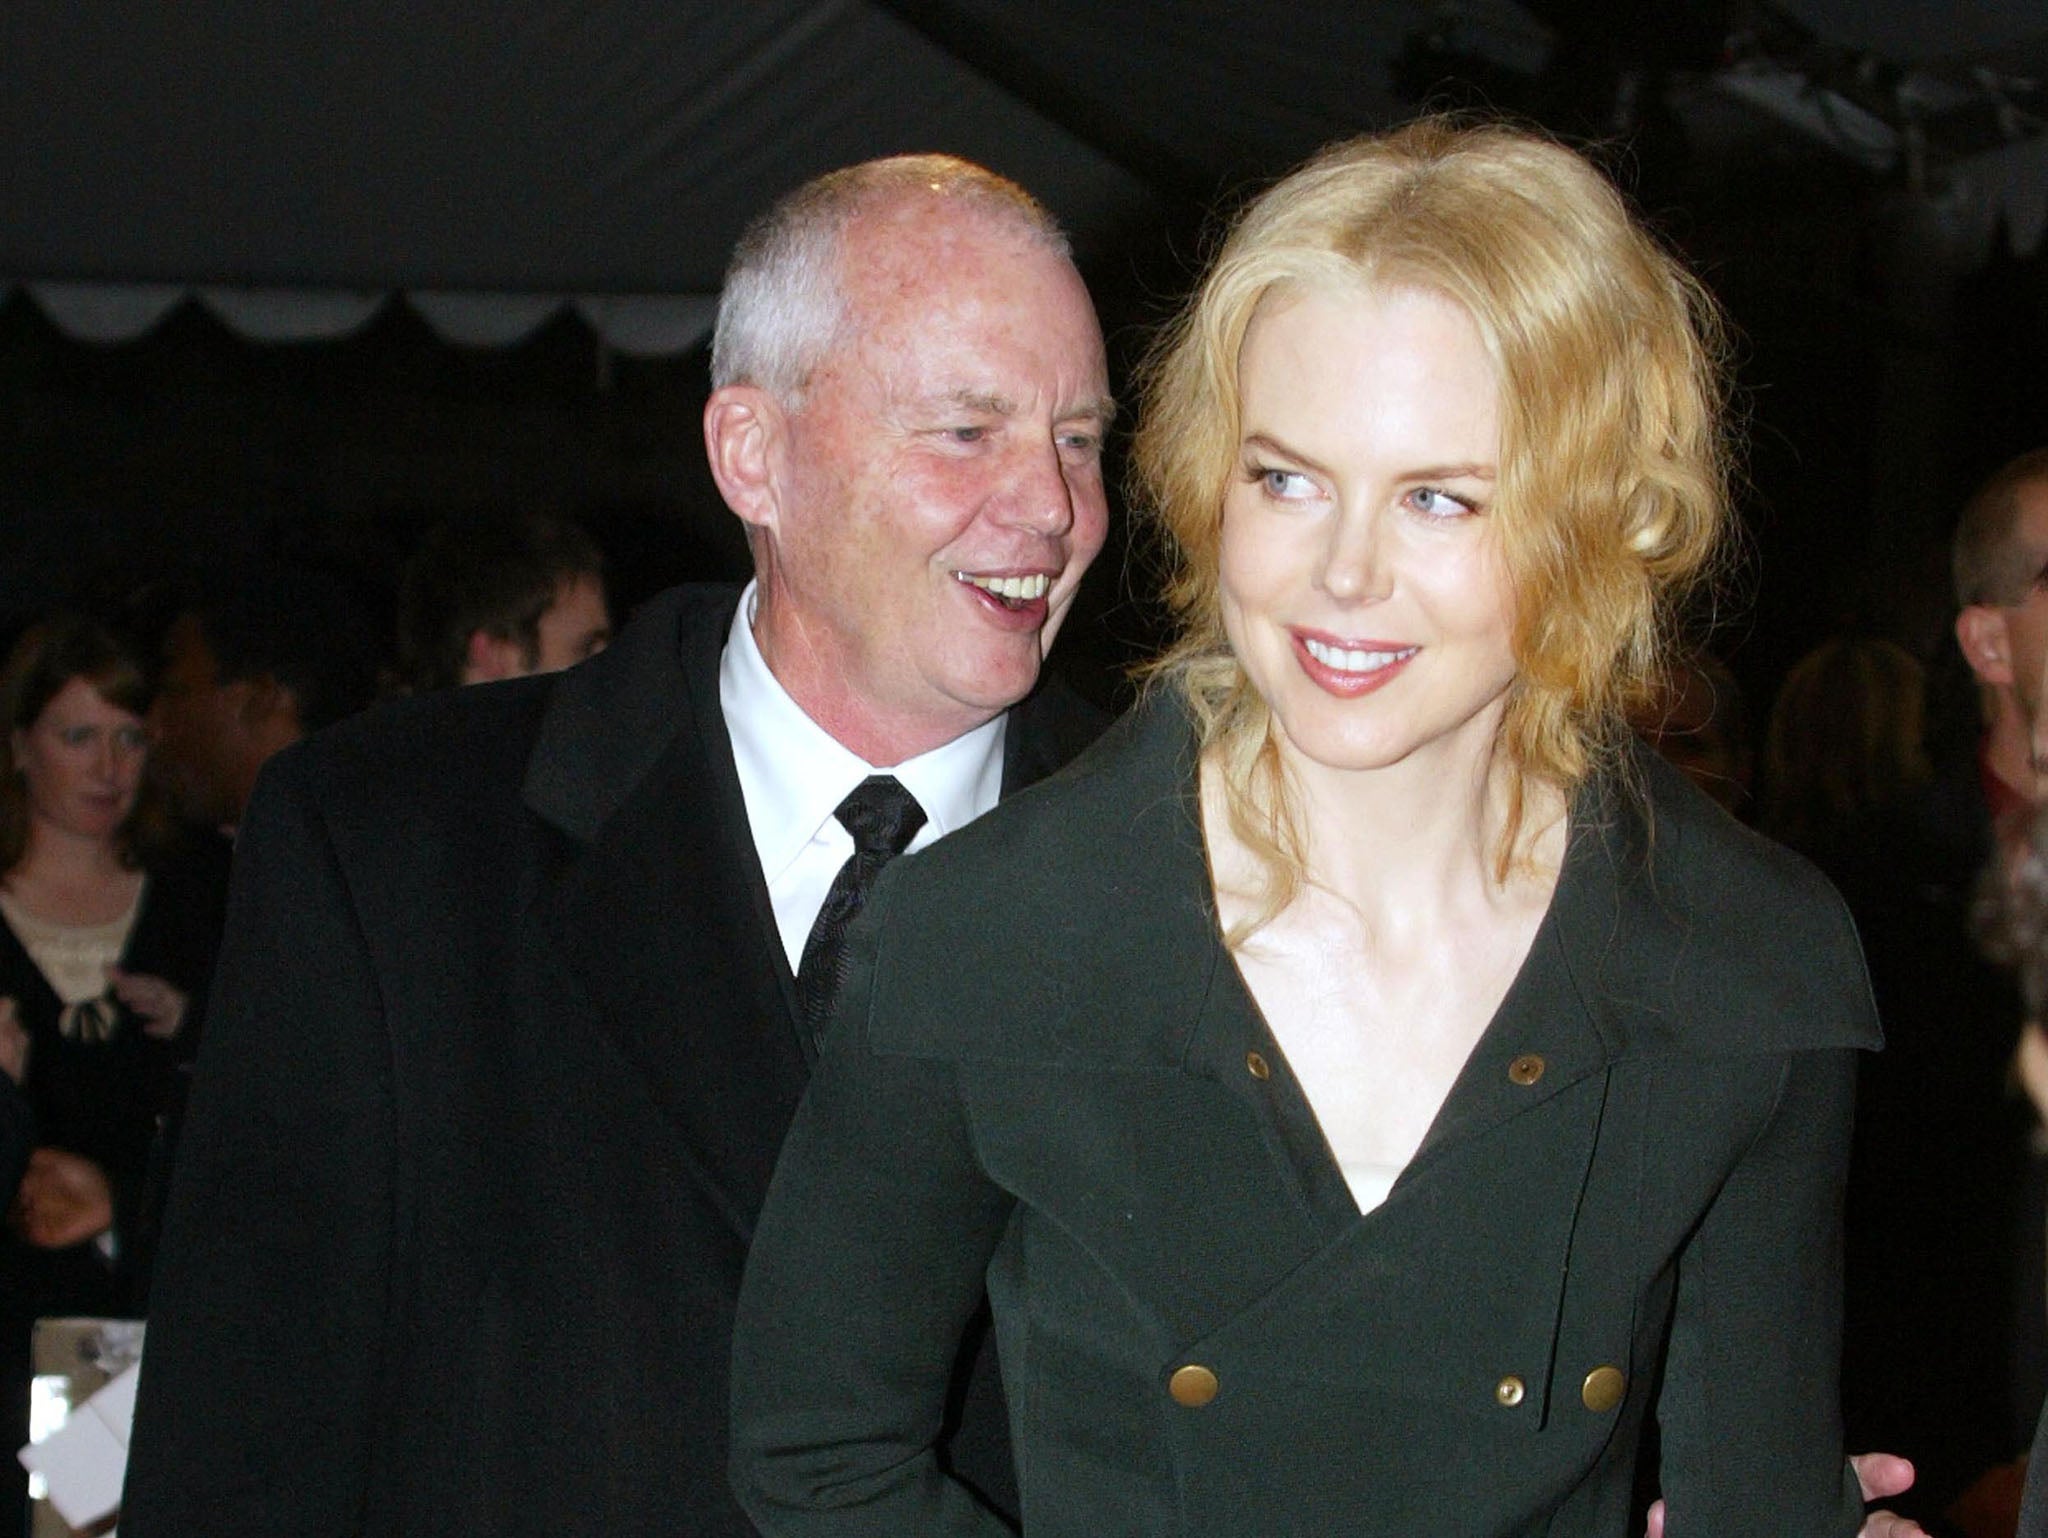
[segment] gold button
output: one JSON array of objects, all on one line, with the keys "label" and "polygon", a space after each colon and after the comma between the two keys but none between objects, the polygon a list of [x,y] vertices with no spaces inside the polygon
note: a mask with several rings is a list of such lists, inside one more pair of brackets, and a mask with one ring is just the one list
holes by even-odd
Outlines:
[{"label": "gold button", "polygon": [[1525,1399],[1526,1389],[1523,1380],[1517,1376],[1510,1375],[1502,1378],[1496,1386],[1495,1394],[1497,1402],[1504,1407],[1512,1408],[1518,1406]]},{"label": "gold button", "polygon": [[1509,1066],[1508,1075],[1511,1081],[1518,1086],[1527,1087],[1536,1084],[1543,1076],[1546,1066],[1544,1058],[1536,1054],[1524,1054],[1514,1059]]},{"label": "gold button", "polygon": [[1219,1388],[1218,1379],[1212,1370],[1198,1364],[1190,1364],[1175,1371],[1169,1382],[1169,1392],[1175,1402],[1186,1408],[1200,1408],[1209,1404],[1217,1395]]},{"label": "gold button", "polygon": [[1270,1077],[1270,1068],[1266,1059],[1257,1051],[1249,1051],[1246,1056],[1246,1067],[1253,1078],[1263,1081]]},{"label": "gold button", "polygon": [[1598,1413],[1610,1411],[1620,1404],[1625,1394],[1626,1382],[1624,1374],[1617,1368],[1610,1365],[1596,1368],[1585,1377],[1582,1386],[1582,1400],[1588,1410]]}]

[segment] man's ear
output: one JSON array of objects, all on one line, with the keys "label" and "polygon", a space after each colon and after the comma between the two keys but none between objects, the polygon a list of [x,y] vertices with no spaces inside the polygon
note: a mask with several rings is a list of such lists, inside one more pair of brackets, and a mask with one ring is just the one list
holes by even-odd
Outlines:
[{"label": "man's ear", "polygon": [[724,501],[752,532],[775,528],[782,494],[780,460],[787,437],[787,416],[781,404],[765,390],[752,385],[731,385],[715,390],[706,402],[703,423],[708,464]]},{"label": "man's ear", "polygon": [[469,635],[465,650],[462,683],[467,684],[494,681],[522,676],[529,671],[519,643],[514,638],[494,636],[481,627]]},{"label": "man's ear", "polygon": [[1955,632],[1964,656],[1980,683],[1990,686],[2010,686],[2014,683],[2007,618],[2003,610],[1991,605],[1975,604],[1964,607],[1956,617]]}]

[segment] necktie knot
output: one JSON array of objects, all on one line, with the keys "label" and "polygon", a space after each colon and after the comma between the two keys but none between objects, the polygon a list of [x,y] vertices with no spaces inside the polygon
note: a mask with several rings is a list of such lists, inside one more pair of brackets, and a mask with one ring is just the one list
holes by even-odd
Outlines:
[{"label": "necktie knot", "polygon": [[926,822],[926,814],[916,799],[893,775],[872,775],[861,782],[839,803],[834,815],[852,837],[858,854],[888,858],[901,854]]}]

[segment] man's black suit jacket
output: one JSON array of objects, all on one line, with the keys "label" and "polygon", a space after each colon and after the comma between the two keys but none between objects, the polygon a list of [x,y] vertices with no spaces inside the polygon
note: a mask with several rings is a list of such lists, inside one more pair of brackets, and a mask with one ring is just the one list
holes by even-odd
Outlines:
[{"label": "man's black suit jacket", "polygon": [[[398,702],[283,754],[266,773],[242,832],[227,935],[171,1196],[121,1522],[128,1538],[319,1538],[329,1534],[736,1535],[751,1532],[726,1488],[729,1325],[753,1224],[808,1067],[717,697],[717,666],[736,597],[729,589],[680,589],[648,604],[610,650],[566,676]],[[1073,696],[1048,689],[1012,713],[1005,791],[1041,776],[1083,746],[1100,720]]]}]

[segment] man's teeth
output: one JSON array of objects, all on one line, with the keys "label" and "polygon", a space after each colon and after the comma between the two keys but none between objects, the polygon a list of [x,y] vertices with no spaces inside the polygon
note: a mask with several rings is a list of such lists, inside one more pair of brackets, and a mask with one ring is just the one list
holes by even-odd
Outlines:
[{"label": "man's teeth", "polygon": [[1314,639],[1303,637],[1303,645],[1310,655],[1325,666],[1342,671],[1357,672],[1373,671],[1413,654],[1414,647],[1388,651],[1370,651],[1340,648]]},{"label": "man's teeth", "polygon": [[1032,601],[1043,597],[1049,589],[1051,578],[1045,573],[1011,577],[989,577],[964,572],[956,574],[961,581],[1009,601]]}]

